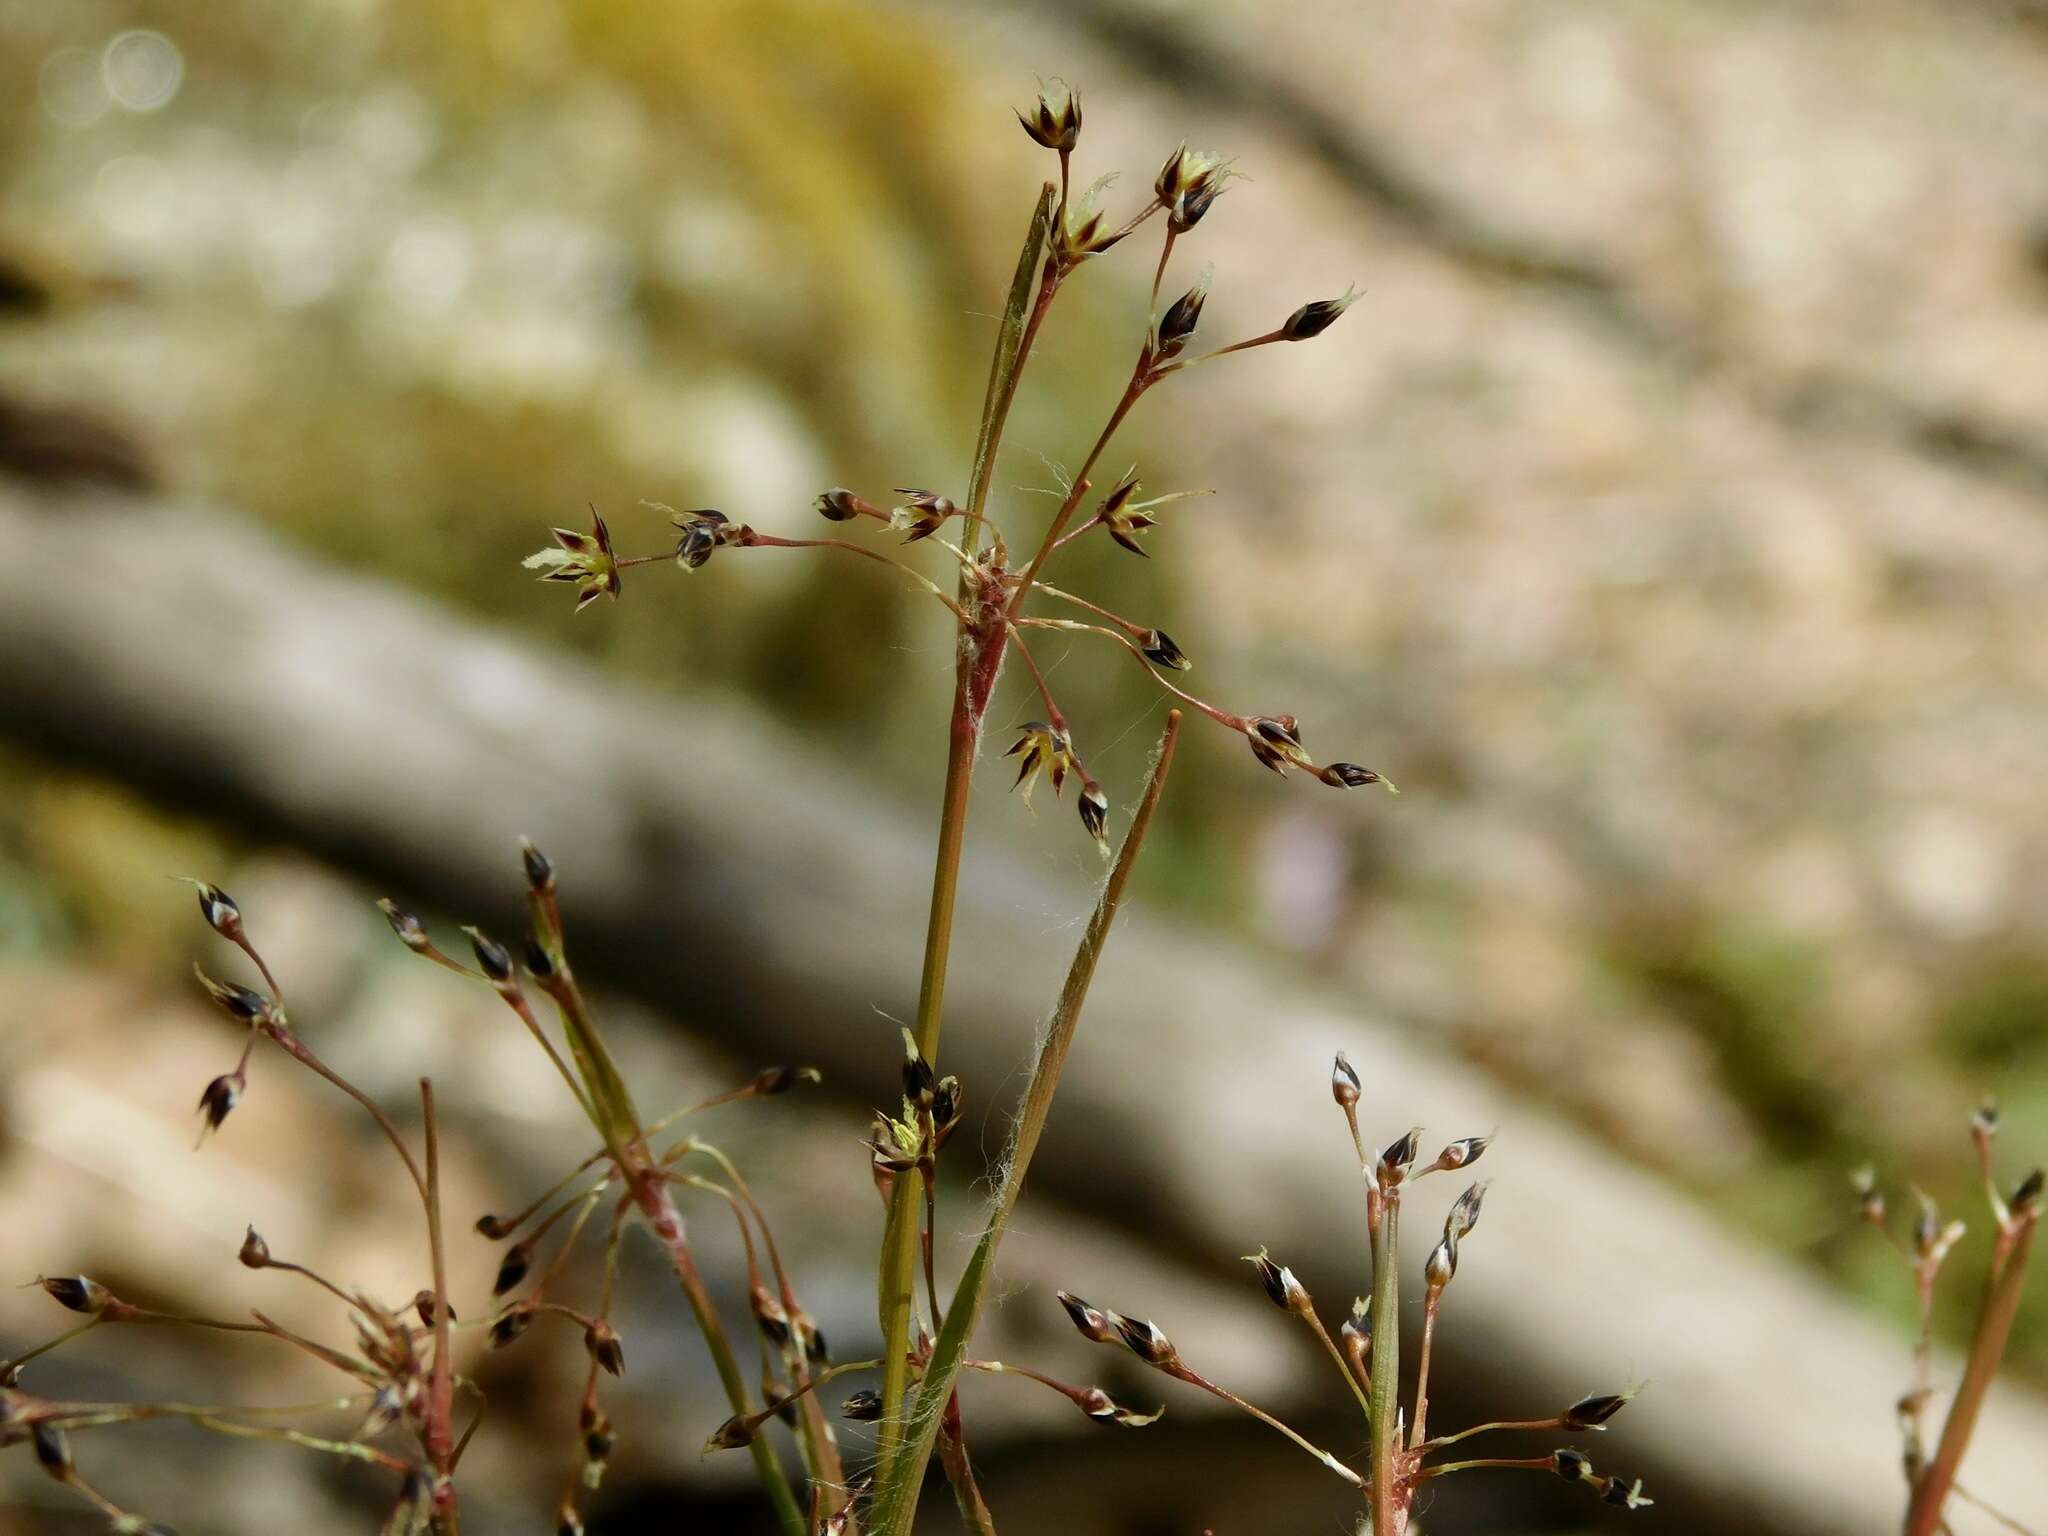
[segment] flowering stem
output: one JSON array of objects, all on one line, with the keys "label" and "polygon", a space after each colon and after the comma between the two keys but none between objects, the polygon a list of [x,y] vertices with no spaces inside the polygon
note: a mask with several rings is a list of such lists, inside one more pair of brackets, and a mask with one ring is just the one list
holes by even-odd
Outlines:
[{"label": "flowering stem", "polygon": [[1313,1443],[1281,1421],[1242,1398],[1183,1366],[1167,1366],[1167,1373],[1204,1391],[1237,1408],[1281,1434],[1355,1487],[1363,1487],[1366,1480],[1327,1451]]},{"label": "flowering stem", "polygon": [[1428,1403],[1428,1383],[1435,1329],[1442,1293],[1442,1287],[1430,1286],[1425,1293],[1423,1330],[1412,1427],[1409,1442],[1411,1449],[1423,1444]]},{"label": "flowering stem", "polygon": [[1398,1189],[1388,1189],[1379,1200],[1373,1247],[1374,1287],[1371,1310],[1373,1337],[1370,1412],[1374,1497],[1373,1506],[1373,1536],[1400,1536],[1405,1520],[1398,1506],[1396,1463],[1399,1453],[1397,1406],[1400,1370],[1399,1311]]},{"label": "flowering stem", "polygon": [[[683,1220],[675,1205],[665,1176],[654,1169],[631,1179],[633,1199],[649,1227],[666,1252],[709,1349],[729,1402],[736,1414],[745,1416],[754,1412],[744,1380],[724,1328],[706,1290],[687,1241]],[[785,1536],[805,1536],[806,1520],[769,1442],[758,1436],[748,1446],[758,1472]]]},{"label": "flowering stem", "polygon": [[2017,1310],[2038,1216],[2031,1213],[2007,1235],[2012,1240],[2003,1264],[1995,1272],[1987,1290],[1963,1376],[1948,1413],[1936,1454],[1914,1485],[1905,1524],[1906,1536],[1933,1536],[1942,1526],[1944,1510],[1985,1398],[2001,1362]]},{"label": "flowering stem", "polygon": [[1153,818],[1174,754],[1181,718],[1177,710],[1169,715],[1146,790],[1073,960],[1058,1004],[1039,1047],[1003,1163],[1004,1179],[936,1337],[899,1455],[880,1461],[870,1528],[876,1536],[908,1536],[924,1471],[978,1316],[996,1254],[1034,1156],[1097,964]]}]

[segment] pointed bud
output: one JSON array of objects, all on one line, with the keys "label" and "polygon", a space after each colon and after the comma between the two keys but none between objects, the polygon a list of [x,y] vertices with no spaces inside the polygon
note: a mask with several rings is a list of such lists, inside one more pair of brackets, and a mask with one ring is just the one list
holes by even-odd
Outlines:
[{"label": "pointed bud", "polygon": [[835,487],[819,495],[815,504],[816,511],[830,522],[845,522],[863,516],[882,517],[881,511],[845,487]]},{"label": "pointed bud", "polygon": [[1275,1305],[1286,1311],[1307,1315],[1313,1310],[1311,1298],[1292,1271],[1272,1260],[1263,1246],[1256,1254],[1244,1256],[1254,1267],[1262,1286]]},{"label": "pointed bud", "polygon": [[529,1274],[533,1253],[533,1241],[529,1239],[512,1246],[505,1252],[493,1284],[492,1296],[501,1296],[517,1287]]},{"label": "pointed bud", "polygon": [[788,1092],[800,1084],[815,1084],[822,1081],[822,1073],[815,1067],[795,1067],[781,1066],[768,1068],[759,1073],[750,1085],[749,1092],[758,1097],[776,1096]]},{"label": "pointed bud", "polygon": [[705,1450],[741,1448],[752,1444],[757,1435],[757,1427],[747,1415],[735,1414],[722,1423],[706,1440]]},{"label": "pointed bud", "polygon": [[1561,1420],[1562,1427],[1573,1430],[1600,1430],[1624,1407],[1629,1403],[1635,1394],[1631,1393],[1590,1395],[1581,1399],[1566,1410]]},{"label": "pointed bud", "polygon": [[530,887],[535,893],[547,893],[555,890],[556,878],[552,861],[528,839],[521,839],[521,848],[524,871]]},{"label": "pointed bud", "polygon": [[1163,1368],[1179,1364],[1177,1350],[1159,1328],[1149,1320],[1135,1319],[1110,1314],[1121,1340],[1131,1351],[1148,1364]]},{"label": "pointed bud", "polygon": [[217,1130],[240,1101],[244,1081],[240,1073],[229,1073],[213,1079],[203,1091],[197,1107],[205,1121],[203,1133]]},{"label": "pointed bud", "polygon": [[516,1229],[516,1225],[504,1218],[491,1214],[485,1214],[477,1219],[473,1229],[489,1241],[498,1241],[508,1236]]},{"label": "pointed bud", "polygon": [[1424,1277],[1427,1287],[1433,1291],[1440,1291],[1449,1284],[1455,1273],[1457,1262],[1457,1249],[1455,1240],[1446,1235],[1431,1251],[1425,1263]]},{"label": "pointed bud", "polygon": [[1397,1184],[1405,1177],[1407,1169],[1414,1163],[1419,1151],[1420,1127],[1416,1127],[1386,1147],[1379,1158],[1378,1169],[1380,1182],[1384,1184]]},{"label": "pointed bud", "polygon": [[1308,339],[1320,334],[1336,321],[1357,298],[1355,289],[1347,288],[1346,292],[1336,299],[1316,301],[1303,305],[1289,316],[1280,328],[1282,339],[1293,342]]},{"label": "pointed bud", "polygon": [[603,1370],[614,1376],[622,1376],[624,1369],[622,1340],[607,1321],[597,1320],[585,1331],[585,1345],[590,1356]]},{"label": "pointed bud", "polygon": [[1582,1453],[1570,1448],[1560,1448],[1551,1453],[1552,1468],[1561,1477],[1571,1481],[1587,1479],[1593,1475],[1590,1460]]},{"label": "pointed bud", "polygon": [[1098,1343],[1111,1343],[1119,1339],[1111,1314],[1094,1307],[1069,1292],[1059,1290],[1055,1297],[1065,1310],[1076,1328],[1085,1338]]},{"label": "pointed bud", "polygon": [[232,1018],[244,1024],[265,1024],[273,1021],[275,1017],[272,1002],[262,994],[246,987],[213,979],[195,964],[194,973],[211,998]]},{"label": "pointed bud", "polygon": [[583,1445],[586,1460],[594,1466],[601,1467],[609,1460],[615,1447],[616,1437],[611,1421],[601,1410],[586,1411],[582,1427],[584,1436]]},{"label": "pointed bud", "polygon": [[430,942],[423,924],[416,916],[400,908],[387,897],[377,903],[397,937],[410,949],[416,952],[425,950]]},{"label": "pointed bud", "polygon": [[1370,1381],[1372,1341],[1369,1307],[1364,1298],[1355,1298],[1351,1315],[1340,1328],[1340,1337],[1346,1358],[1355,1374],[1362,1383]]},{"label": "pointed bud", "polygon": [[905,1048],[905,1058],[902,1068],[903,1095],[921,1108],[930,1108],[933,1102],[937,1081],[934,1069],[924,1057],[912,1033],[906,1028],[901,1032]]},{"label": "pointed bud", "polygon": [[1351,762],[1334,762],[1317,771],[1317,777],[1323,782],[1334,787],[1352,788],[1387,782],[1379,772]]},{"label": "pointed bud", "polygon": [[490,1345],[494,1348],[504,1348],[516,1341],[528,1328],[534,1315],[530,1306],[521,1305],[508,1309],[492,1322],[489,1332]]},{"label": "pointed bud", "polygon": [[1164,1406],[1149,1413],[1134,1410],[1118,1404],[1099,1388],[1089,1387],[1068,1393],[1088,1417],[1098,1422],[1129,1428],[1143,1427],[1157,1421],[1165,1411]]},{"label": "pointed bud", "polygon": [[556,962],[551,952],[535,938],[529,936],[521,942],[521,961],[528,973],[537,980],[544,983],[555,975],[557,968]]},{"label": "pointed bud", "polygon": [[2044,1186],[2044,1169],[2037,1168],[2027,1175],[2016,1188],[2010,1200],[2010,1213],[2014,1218],[2024,1219],[2033,1215],[2041,1204]]},{"label": "pointed bud", "polygon": [[239,942],[243,936],[243,923],[238,905],[220,888],[210,883],[197,880],[189,880],[197,892],[199,905],[203,918],[217,933],[231,941]]},{"label": "pointed bud", "polygon": [[[433,1328],[437,1324],[440,1304],[432,1290],[422,1289],[415,1294],[412,1305],[423,1326]],[[451,1323],[458,1320],[458,1315],[451,1304],[446,1312]]]},{"label": "pointed bud", "polygon": [[68,1482],[73,1474],[73,1463],[68,1440],[62,1430],[48,1421],[40,1420],[34,1424],[31,1433],[36,1459],[46,1473],[54,1479]]},{"label": "pointed bud", "polygon": [[872,1390],[863,1389],[853,1393],[843,1403],[840,1410],[842,1417],[855,1422],[875,1422],[882,1417],[884,1405],[880,1394]]},{"label": "pointed bud", "polygon": [[1180,355],[1197,328],[1212,278],[1206,268],[1196,284],[1169,304],[1157,323],[1153,340],[1153,352],[1156,360],[1170,360]]},{"label": "pointed bud", "polygon": [[96,1315],[103,1311],[113,1298],[105,1287],[85,1276],[38,1277],[38,1284],[62,1306],[77,1313]]},{"label": "pointed bud", "polygon": [[1362,1095],[1362,1083],[1359,1075],[1341,1050],[1335,1057],[1331,1082],[1333,1098],[1340,1107],[1348,1109],[1357,1105]]},{"label": "pointed bud", "polygon": [[488,980],[502,988],[514,978],[513,966],[511,954],[506,948],[473,925],[467,925],[462,930],[470,937],[474,954],[480,969]]},{"label": "pointed bud", "polygon": [[1604,1501],[1630,1510],[1651,1506],[1655,1502],[1644,1493],[1641,1478],[1625,1482],[1616,1476],[1606,1479],[1600,1494]]},{"label": "pointed bud", "polygon": [[1461,1239],[1473,1230],[1479,1218],[1488,1182],[1479,1182],[1468,1187],[1452,1206],[1447,1216],[1444,1229],[1446,1237],[1454,1241]]},{"label": "pointed bud", "polygon": [[1077,802],[1077,809],[1084,828],[1095,842],[1103,857],[1108,858],[1112,851],[1106,833],[1106,820],[1108,812],[1107,798],[1098,783],[1083,776]]},{"label": "pointed bud", "polygon": [[1180,671],[1190,670],[1193,664],[1167,633],[1155,628],[1146,631],[1139,641],[1139,649],[1146,659],[1156,666],[1169,670]]},{"label": "pointed bud", "polygon": [[258,1269],[268,1267],[271,1262],[271,1254],[266,1242],[251,1224],[246,1231],[245,1238],[238,1252],[238,1260],[245,1268]]},{"label": "pointed bud", "polygon": [[1463,1138],[1449,1143],[1440,1153],[1432,1167],[1446,1170],[1457,1170],[1476,1162],[1490,1145],[1492,1138],[1491,1134]]}]

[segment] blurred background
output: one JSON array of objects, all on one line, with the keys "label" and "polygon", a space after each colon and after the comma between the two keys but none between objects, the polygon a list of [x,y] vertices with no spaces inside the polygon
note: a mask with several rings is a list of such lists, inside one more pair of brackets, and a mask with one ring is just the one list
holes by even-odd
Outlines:
[{"label": "blurred background", "polygon": [[[1576,1296],[1593,1355],[1578,1390],[1683,1377],[1703,1329],[1749,1343],[1726,1439],[1669,1395],[1631,1443],[1626,1421],[1596,1449],[1668,1482],[1657,1510],[1674,1530],[1858,1529],[1849,1496],[1890,1500],[1891,1398],[1906,1380],[1912,1297],[1896,1257],[1855,1221],[1847,1173],[1871,1162],[1903,1200],[1909,1178],[1978,1227],[1969,1110],[1995,1092],[2013,1176],[2048,1157],[2048,15],[2035,1],[1372,5],[731,0],[0,0],[0,1280],[85,1269],[127,1296],[333,1327],[317,1298],[232,1264],[246,1221],[281,1251],[399,1299],[422,1283],[414,1221],[346,1106],[261,1057],[247,1103],[200,1156],[189,1108],[234,1033],[200,1005],[189,964],[232,970],[168,873],[218,878],[238,899],[320,1049],[397,1106],[430,1071],[450,1103],[456,1213],[505,1209],[584,1150],[572,1107],[490,1000],[419,964],[369,904],[388,892],[440,924],[509,910],[518,837],[544,840],[578,894],[643,1105],[683,1103],[778,1060],[820,1060],[824,1088],[717,1114],[843,1355],[871,1336],[877,1211],[857,1141],[912,1001],[932,808],[943,759],[948,633],[937,608],[884,569],[794,551],[657,567],[580,616],[517,561],[595,503],[623,552],[663,547],[667,518],[641,501],[718,507],[766,532],[820,533],[812,498],[839,485],[958,489],[1015,245],[1050,159],[1015,127],[1041,76],[1064,76],[1087,107],[1076,175],[1135,208],[1183,139],[1231,155],[1242,177],[1179,250],[1169,288],[1213,266],[1203,333],[1216,342],[1357,283],[1360,297],[1312,344],[1255,351],[1158,389],[1108,457],[1181,491],[1148,562],[1095,537],[1056,576],[1170,632],[1226,708],[1299,715],[1310,749],[1382,769],[1399,799],[1268,776],[1221,730],[1190,729],[1139,885],[1148,917],[1104,984],[1124,989],[1116,1046],[1165,1077],[1076,1070],[987,1351],[1006,1350],[1154,1404],[1065,1332],[1049,1292],[1062,1284],[1157,1319],[1216,1376],[1344,1438],[1343,1399],[1234,1261],[1272,1241],[1327,1310],[1364,1284],[1363,1248],[1243,1229],[1232,1200],[1309,1234],[1344,1228],[1302,1192],[1349,1187],[1321,1037],[1286,999],[1351,1022],[1388,1135],[1409,1105],[1391,1091],[1411,1060],[1453,1108],[1499,1118],[1502,1191],[1536,1213],[1476,1310],[1443,1411],[1555,1412],[1520,1399],[1558,1360],[1559,1329],[1517,1310],[1517,1286]],[[1254,1427],[1185,1395],[1157,1427],[1109,1437],[1055,1399],[991,1382],[967,1406],[1004,1530],[1131,1534],[1346,1529],[1342,1489]],[[956,964],[979,1033],[969,1155],[990,1151],[1099,869],[1073,813],[1041,791],[1035,819],[992,778],[971,836],[980,897]],[[592,1529],[754,1531],[744,1462],[695,1449],[724,1411],[651,1251],[629,1247],[620,1451]],[[1117,394],[1143,326],[1151,235],[1089,265],[1063,294],[1018,402],[993,506],[1012,531],[1036,525]],[[97,1432],[79,1445],[108,1490],[188,1532],[374,1530],[374,1478],[169,1429]],[[482,1367],[494,1405],[473,1460],[480,1532],[538,1530],[572,1467],[575,1339],[532,1338]],[[329,1389],[271,1353],[119,1333],[60,1356],[34,1385],[79,1396],[285,1402]],[[1040,645],[1079,745],[1125,818],[1165,710],[1136,668],[1093,645]],[[1603,1212],[1642,1209],[1671,1224],[1655,1253],[1731,1254],[1714,1319],[1658,1314],[1649,1277],[1602,1254]],[[1431,1532],[1608,1529],[1605,1511],[1511,1479],[1445,1489]],[[1841,1329],[1842,1381],[1772,1379],[1768,1295]],[[1774,1403],[1819,1413],[1841,1463],[1730,1476],[1742,1434],[1769,1437]],[[0,1532],[98,1529],[23,1454],[0,1457]],[[2015,1414],[2048,1385],[2048,1287],[2036,1286],[2014,1337]],[[1176,1138],[1268,1155],[1280,1184],[1193,1177]],[[0,1356],[54,1333],[62,1317],[39,1291],[0,1291]],[[1255,1007],[1207,1022],[1173,977],[1228,975]],[[1939,1319],[1952,1343],[1967,1324],[1984,1248],[1955,1259]],[[740,1298],[737,1241],[717,1209],[698,1215],[708,1266]],[[1011,667],[990,739],[1040,711]],[[495,1259],[479,1239],[457,1254],[480,1300]],[[2042,1486],[1994,1491],[2039,1526]],[[964,1228],[979,1189],[968,1166],[950,1202]]]}]

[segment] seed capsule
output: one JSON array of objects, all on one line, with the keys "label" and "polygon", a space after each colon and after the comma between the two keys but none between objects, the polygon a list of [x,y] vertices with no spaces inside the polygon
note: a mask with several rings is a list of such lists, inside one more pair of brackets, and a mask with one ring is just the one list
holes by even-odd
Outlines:
[{"label": "seed capsule", "polygon": [[1167,633],[1158,629],[1150,629],[1139,640],[1139,648],[1146,659],[1155,665],[1169,670],[1184,671],[1191,669],[1192,663]]},{"label": "seed capsule", "polygon": [[205,920],[220,936],[238,942],[243,937],[243,923],[238,905],[219,887],[206,882],[192,881],[197,890],[199,907]]},{"label": "seed capsule", "polygon": [[111,1293],[103,1286],[87,1277],[81,1275],[66,1277],[39,1277],[40,1286],[62,1306],[77,1313],[95,1315],[103,1311],[112,1299]]},{"label": "seed capsule", "polygon": [[1170,1341],[1156,1325],[1148,1320],[1134,1319],[1110,1314],[1119,1337],[1139,1358],[1152,1365],[1162,1367],[1178,1364],[1177,1351]]},{"label": "seed capsule", "polygon": [[844,1402],[840,1410],[843,1417],[853,1422],[874,1422],[881,1418],[884,1406],[880,1393],[864,1389],[851,1394]]},{"label": "seed capsule", "polygon": [[240,1100],[244,1081],[239,1073],[230,1073],[213,1079],[202,1092],[198,1107],[205,1120],[204,1132],[217,1131]]},{"label": "seed capsule", "polygon": [[1320,334],[1336,321],[1357,298],[1356,289],[1347,289],[1345,293],[1336,299],[1316,301],[1303,305],[1291,314],[1280,328],[1282,339],[1292,341],[1309,339]]},{"label": "seed capsule", "polygon": [[524,1280],[530,1271],[533,1252],[531,1239],[516,1244],[507,1250],[503,1257],[493,1284],[493,1296],[501,1296],[515,1288]]},{"label": "seed capsule", "polygon": [[1120,1337],[1110,1314],[1094,1307],[1069,1292],[1058,1291],[1056,1297],[1079,1332],[1093,1342],[1106,1343],[1117,1341]]},{"label": "seed capsule", "polygon": [[586,1350],[600,1367],[613,1376],[623,1376],[624,1367],[622,1343],[619,1336],[609,1323],[599,1320],[585,1331]]},{"label": "seed capsule", "polygon": [[238,1260],[245,1267],[252,1269],[266,1268],[271,1262],[271,1254],[266,1242],[252,1225],[247,1228],[244,1241],[238,1251]]},{"label": "seed capsule", "polygon": [[1562,1427],[1574,1430],[1602,1429],[1631,1399],[1631,1394],[1603,1394],[1587,1396],[1574,1403],[1562,1416]]},{"label": "seed capsule", "polygon": [[1332,1074],[1331,1084],[1334,1101],[1340,1106],[1347,1109],[1356,1106],[1362,1095],[1362,1083],[1359,1075],[1342,1051],[1336,1053]]},{"label": "seed capsule", "polygon": [[552,861],[529,840],[522,839],[521,846],[524,869],[530,888],[537,893],[551,892],[555,887],[555,873]]},{"label": "seed capsule", "polygon": [[398,906],[388,898],[383,898],[377,904],[396,935],[407,947],[417,952],[422,951],[429,946],[430,940],[420,919]]},{"label": "seed capsule", "polygon": [[466,926],[463,931],[469,935],[478,965],[487,979],[501,986],[513,979],[513,965],[510,951],[475,926]]}]

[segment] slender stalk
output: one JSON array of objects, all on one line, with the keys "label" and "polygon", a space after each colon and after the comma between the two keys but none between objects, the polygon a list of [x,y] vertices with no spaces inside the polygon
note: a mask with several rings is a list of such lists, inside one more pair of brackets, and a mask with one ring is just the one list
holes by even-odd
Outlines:
[{"label": "slender stalk", "polygon": [[956,1391],[948,1401],[939,1436],[939,1454],[964,1524],[972,1536],[997,1536],[992,1515],[978,1486],[967,1449]]},{"label": "slender stalk", "polygon": [[1933,1536],[1942,1527],[1944,1510],[1991,1383],[2000,1365],[2019,1303],[2029,1253],[2039,1222],[2031,1215],[2014,1229],[2005,1262],[1998,1268],[1989,1284],[1964,1372],[1948,1414],[1936,1454],[1915,1483],[1905,1523],[1906,1536]]},{"label": "slender stalk", "polygon": [[[1004,1164],[1003,1182],[949,1305],[909,1419],[908,1436],[900,1453],[879,1463],[871,1527],[878,1536],[908,1536],[915,1509],[917,1492],[978,1315],[998,1247],[1021,1192],[1029,1165],[1041,1136],[1099,959],[1151,824],[1170,768],[1182,718],[1177,710],[1169,715],[1145,793],[1077,951],[1027,1084]],[[899,1194],[910,1181],[898,1179]]]},{"label": "slender stalk", "polygon": [[1388,1189],[1379,1200],[1373,1250],[1374,1280],[1371,1320],[1373,1330],[1372,1381],[1370,1404],[1373,1500],[1373,1536],[1400,1536],[1403,1523],[1396,1484],[1400,1429],[1397,1416],[1400,1377],[1399,1302],[1398,1189]]},{"label": "slender stalk", "polygon": [[1413,1422],[1409,1442],[1411,1449],[1423,1444],[1428,1404],[1428,1384],[1435,1330],[1442,1293],[1440,1288],[1431,1286],[1425,1294],[1423,1330],[1418,1375],[1415,1392]]},{"label": "slender stalk", "polygon": [[1168,1369],[1168,1374],[1195,1386],[1228,1403],[1281,1434],[1355,1487],[1363,1487],[1366,1480],[1322,1447],[1316,1445],[1284,1423],[1248,1401],[1184,1367]]},{"label": "slender stalk", "polygon": [[[739,1365],[689,1249],[682,1219],[676,1208],[665,1177],[656,1172],[634,1180],[633,1192],[636,1205],[669,1258],[709,1350],[733,1412],[744,1416],[754,1412]],[[805,1536],[807,1520],[768,1440],[757,1436],[748,1447],[785,1536]]]},{"label": "slender stalk", "polygon": [[[973,768],[982,720],[976,704],[979,670],[999,664],[1003,631],[987,641],[997,652],[985,659],[965,618],[959,622],[955,689],[950,718],[948,756],[914,1039],[926,1060],[936,1064],[954,909]],[[1004,426],[1034,337],[1057,283],[1041,281],[1036,302],[1031,295],[1044,253],[1056,192],[1049,182],[1041,189],[1014,273],[979,420],[968,511],[978,517],[984,509]],[[902,1437],[902,1415],[909,1384],[908,1350],[919,1239],[916,1193],[908,1180],[899,1179],[893,1191],[878,1270],[878,1303],[884,1343],[883,1415],[878,1436],[878,1465],[887,1468]],[[968,574],[962,569],[959,594],[968,596]]]}]

